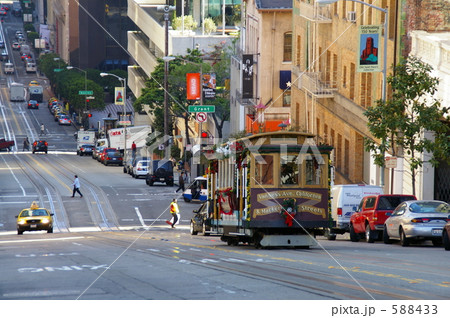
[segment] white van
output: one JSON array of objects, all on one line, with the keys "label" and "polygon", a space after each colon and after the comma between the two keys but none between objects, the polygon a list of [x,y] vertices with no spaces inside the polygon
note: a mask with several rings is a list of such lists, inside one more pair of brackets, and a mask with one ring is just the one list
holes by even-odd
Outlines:
[{"label": "white van", "polygon": [[7,62],[5,63],[4,64],[4,73],[7,74],[14,74],[14,67],[13,63]]},{"label": "white van", "polygon": [[33,62],[28,62],[26,65],[26,72],[29,73],[36,72],[37,68],[36,70],[36,64]]},{"label": "white van", "polygon": [[345,232],[349,232],[349,224],[351,215],[356,211],[363,197],[373,195],[383,194],[383,188],[380,186],[360,184],[347,184],[343,185],[334,185],[331,190],[331,214],[333,219],[336,223],[336,227],[331,229],[331,232],[326,235],[329,240],[333,240],[336,238],[336,234],[344,234]]}]

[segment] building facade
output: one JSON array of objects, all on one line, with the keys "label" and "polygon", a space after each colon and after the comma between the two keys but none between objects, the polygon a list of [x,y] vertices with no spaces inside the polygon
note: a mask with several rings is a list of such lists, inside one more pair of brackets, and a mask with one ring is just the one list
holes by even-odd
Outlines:
[{"label": "building facade", "polygon": [[[364,150],[364,137],[371,138],[364,111],[382,97],[387,88],[384,82],[382,58],[386,52],[387,68],[388,73],[395,58],[395,44],[397,28],[396,0],[364,1],[367,5],[350,1],[329,1],[295,0],[293,11],[293,60],[291,124],[299,130],[317,134],[317,143],[326,143],[334,146],[333,163],[335,170],[335,184],[350,183],[387,184],[387,172],[381,177],[382,170],[374,165],[369,152]],[[369,72],[361,67],[366,43],[362,43],[363,39],[361,25],[378,28],[376,50],[372,48],[378,64],[378,70]],[[382,29],[387,18],[387,30]],[[371,6],[376,2],[378,10]],[[387,36],[387,46],[383,45]]]}]

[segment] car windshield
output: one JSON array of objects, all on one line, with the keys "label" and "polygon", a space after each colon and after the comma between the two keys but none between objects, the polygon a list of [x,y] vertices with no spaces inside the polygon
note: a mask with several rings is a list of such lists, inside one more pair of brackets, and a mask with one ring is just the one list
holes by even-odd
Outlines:
[{"label": "car windshield", "polygon": [[411,204],[410,206],[410,210],[414,213],[446,213],[444,214],[450,213],[450,205],[444,202],[432,201],[428,201],[424,202],[416,202]]},{"label": "car windshield", "polygon": [[48,212],[44,209],[35,209],[33,210],[28,210],[24,211],[21,213],[21,217],[41,216],[48,216]]},{"label": "car windshield", "polygon": [[393,210],[402,202],[416,199],[412,196],[400,196],[402,197],[396,196],[384,196],[380,198],[378,205],[378,209],[381,210]]},{"label": "car windshield", "polygon": [[121,155],[122,154],[118,151],[114,151],[113,150],[112,155],[116,157],[120,157]]}]

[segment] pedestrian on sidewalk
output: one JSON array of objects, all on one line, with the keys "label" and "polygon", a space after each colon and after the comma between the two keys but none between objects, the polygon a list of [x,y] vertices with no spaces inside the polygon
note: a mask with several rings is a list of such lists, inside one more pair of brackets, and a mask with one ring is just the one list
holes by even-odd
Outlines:
[{"label": "pedestrian on sidewalk", "polygon": [[81,198],[83,197],[83,196],[79,189],[80,187],[80,182],[77,175],[75,175],[75,177],[74,181],[72,185],[73,185],[73,193],[72,197],[75,197],[75,193],[77,192],[79,193]]},{"label": "pedestrian on sidewalk", "polygon": [[29,142],[28,137],[25,137],[23,144],[23,151],[27,150],[28,151],[29,151],[29,147],[30,143]]},{"label": "pedestrian on sidewalk", "polygon": [[179,188],[175,191],[176,193],[181,189],[183,193],[185,190],[185,176],[184,172],[181,172],[179,178]]}]

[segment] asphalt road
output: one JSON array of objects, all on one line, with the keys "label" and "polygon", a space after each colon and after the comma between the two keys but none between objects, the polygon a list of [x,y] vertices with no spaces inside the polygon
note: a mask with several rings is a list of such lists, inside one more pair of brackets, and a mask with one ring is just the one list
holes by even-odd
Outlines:
[{"label": "asphalt road", "polygon": [[[104,166],[88,157],[76,156],[73,126],[58,126],[45,105],[37,110],[28,110],[24,103],[10,103],[4,86],[1,90],[0,119],[0,130],[4,136],[12,137],[18,146],[11,153],[0,152],[0,267],[2,271],[0,290],[0,300],[250,300],[314,300],[341,301],[406,300],[414,304],[422,304],[417,300],[446,300],[450,299],[449,254],[443,248],[425,244],[404,248],[397,244],[388,245],[378,242],[374,244],[352,243],[344,236],[332,242],[318,237],[318,246],[310,249],[269,249],[259,250],[247,245],[228,246],[215,236],[191,236],[188,229],[189,219],[198,205],[180,201],[181,225],[171,230],[165,222],[170,216],[168,209],[176,188],[163,185],[148,187],[143,179],[133,179],[116,166]],[[35,201],[55,213],[55,233],[35,232],[17,236],[15,229],[15,215]],[[33,154],[21,151],[22,140],[26,135],[32,140],[38,137],[39,125],[42,121],[46,127],[45,139],[49,142],[49,154]],[[260,309],[269,304],[279,312],[283,312],[284,304],[259,302],[259,311],[249,309],[236,311],[237,307],[214,308],[206,312],[189,306],[197,314],[230,313],[261,313]],[[72,198],[71,186],[75,173],[80,177],[83,198]],[[26,74],[18,64],[18,73],[7,80],[27,83],[36,76]],[[9,25],[6,30],[8,38],[17,27]],[[291,308],[292,312],[301,312],[301,308]]]}]

